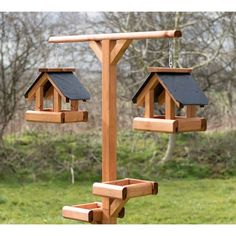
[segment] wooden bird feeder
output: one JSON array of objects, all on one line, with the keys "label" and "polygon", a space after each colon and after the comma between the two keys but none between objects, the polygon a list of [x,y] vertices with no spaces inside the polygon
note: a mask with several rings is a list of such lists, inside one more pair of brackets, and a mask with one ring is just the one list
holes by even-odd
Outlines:
[{"label": "wooden bird feeder", "polygon": [[[24,118],[28,121],[40,122],[61,123],[79,122],[83,122],[87,121],[88,117],[88,112],[83,110],[79,110],[79,101],[85,101],[90,99],[90,94],[84,87],[75,75],[73,72],[76,70],[73,68],[43,68],[39,69],[40,73],[32,85],[25,94],[25,98],[29,100],[35,100],[35,111],[27,111]],[[70,109],[66,110],[62,110],[62,101],[69,103],[70,101]],[[45,107],[44,103],[47,99],[52,101],[52,107]]]},{"label": "wooden bird feeder", "polygon": [[[132,99],[133,103],[137,104],[137,106],[144,107],[144,117],[136,117],[133,121],[133,127],[135,130],[152,131],[171,133],[181,132],[200,131],[206,130],[206,119],[197,116],[196,113],[198,106],[202,107],[208,104],[208,100],[191,75],[192,68],[169,68],[149,67],[148,70],[150,74],[138,90]],[[154,103],[156,103],[160,106],[164,105],[165,109],[165,115],[155,115]],[[181,108],[185,106],[186,107],[185,116],[176,116],[176,108]]]}]

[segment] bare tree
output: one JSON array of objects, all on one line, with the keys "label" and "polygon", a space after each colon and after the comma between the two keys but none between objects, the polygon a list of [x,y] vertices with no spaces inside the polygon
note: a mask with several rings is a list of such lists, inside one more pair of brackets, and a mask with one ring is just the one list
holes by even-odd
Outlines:
[{"label": "bare tree", "polygon": [[46,40],[44,36],[45,28],[44,22],[46,15],[38,13],[0,13],[0,20],[1,29],[0,34],[0,140],[1,142],[6,127],[13,117],[17,109],[20,109],[20,102],[28,82],[32,80],[32,76],[34,72],[34,68],[43,60],[43,51]]}]

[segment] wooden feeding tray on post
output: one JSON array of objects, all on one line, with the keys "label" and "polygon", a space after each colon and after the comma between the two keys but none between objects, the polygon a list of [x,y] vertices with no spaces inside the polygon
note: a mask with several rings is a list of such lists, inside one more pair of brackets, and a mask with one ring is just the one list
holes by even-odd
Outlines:
[{"label": "wooden feeding tray on post", "polygon": [[[76,70],[73,68],[41,68],[39,70],[40,74],[25,94],[25,98],[29,100],[35,100],[35,111],[27,111],[24,118],[28,121],[41,122],[59,123],[82,122],[86,122],[88,119],[88,112],[83,110],[79,110],[79,101],[85,101],[90,99],[90,94],[84,87],[75,75],[73,72]],[[62,110],[62,99],[67,103],[71,102],[70,103],[70,110]],[[44,108],[44,100],[52,100],[52,108]]]},{"label": "wooden feeding tray on post", "polygon": [[[208,100],[191,75],[192,68],[171,68],[149,67],[148,70],[150,74],[138,90],[132,99],[133,103],[137,104],[137,106],[144,107],[145,111],[144,117],[136,117],[133,121],[133,129],[137,130],[173,133],[180,132],[201,131],[205,131],[207,126],[206,123],[206,119],[196,116],[197,106],[203,107],[203,106],[208,104]],[[154,115],[154,103],[156,103],[160,106],[164,105],[165,109],[165,115]],[[186,106],[185,116],[176,116],[176,108],[182,108]]]},{"label": "wooden feeding tray on post", "polygon": [[65,218],[82,221],[91,223],[94,222],[101,222],[102,220],[102,210],[101,203],[99,202],[92,202],[94,203],[89,203],[77,205],[69,206],[64,206],[62,210],[62,216]]},{"label": "wooden feeding tray on post", "polygon": [[126,200],[130,198],[138,197],[148,195],[157,194],[158,190],[158,184],[155,182],[136,179],[124,178],[126,179],[111,181],[100,183],[94,183],[93,186],[93,194],[99,196],[113,198],[117,199]]}]

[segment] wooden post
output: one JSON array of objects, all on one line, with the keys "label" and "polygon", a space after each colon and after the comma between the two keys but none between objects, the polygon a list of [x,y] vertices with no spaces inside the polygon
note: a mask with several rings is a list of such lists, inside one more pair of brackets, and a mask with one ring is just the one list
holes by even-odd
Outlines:
[{"label": "wooden post", "polygon": [[56,112],[60,112],[61,110],[61,96],[56,89],[57,88],[54,88],[53,95],[53,111]]},{"label": "wooden post", "polygon": [[41,86],[37,89],[36,93],[35,106],[35,110],[38,111],[42,111],[43,109],[43,86]]},{"label": "wooden post", "polygon": [[175,117],[175,104],[173,100],[167,91],[165,91],[165,119],[174,119]]},{"label": "wooden post", "polygon": [[[125,51],[134,39],[149,39],[181,37],[181,31],[175,30],[169,31],[140,32],[130,33],[117,33],[109,34],[87,35],[62,36],[54,37],[50,37],[49,42],[54,43],[89,42],[90,47],[95,53],[102,65],[102,182],[116,180],[117,176],[116,161],[116,150],[117,146],[116,142],[117,136],[116,123],[116,117],[117,113],[116,108],[116,88],[117,84],[116,79],[116,66]],[[102,223],[108,224],[115,223],[117,216],[114,216],[111,206],[114,200],[107,197],[102,197],[102,206],[103,212]],[[113,205],[114,207],[115,201]],[[151,114],[151,107],[150,112]]]},{"label": "wooden post", "polygon": [[196,117],[197,107],[194,105],[187,105],[186,108],[186,117],[189,118]]},{"label": "wooden post", "polygon": [[153,89],[149,91],[148,92],[145,96],[145,118],[153,118],[154,112],[154,89]]},{"label": "wooden post", "polygon": [[71,111],[78,111],[78,100],[71,100]]},{"label": "wooden post", "polygon": [[[103,40],[102,43],[102,182],[116,180],[117,176],[116,175],[116,147],[117,149],[116,138],[117,133],[116,126],[116,83],[116,64],[111,65],[110,61],[111,51],[115,45],[115,41],[107,40]],[[116,223],[116,218],[110,218],[110,211],[111,199],[104,197],[102,198],[103,214],[103,223]]]}]

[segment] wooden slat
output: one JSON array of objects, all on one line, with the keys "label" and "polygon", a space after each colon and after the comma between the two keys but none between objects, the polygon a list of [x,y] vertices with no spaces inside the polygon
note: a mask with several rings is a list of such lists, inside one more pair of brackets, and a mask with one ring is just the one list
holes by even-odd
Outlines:
[{"label": "wooden slat", "polygon": [[144,182],[146,183],[142,183],[132,184],[128,186],[127,187],[127,198],[139,197],[140,196],[151,195],[153,192],[153,188],[152,183],[148,182]]},{"label": "wooden slat", "polygon": [[70,219],[76,220],[93,223],[100,222],[102,221],[102,216],[103,212],[101,206],[101,204],[93,203],[86,203],[88,204],[83,204],[71,206],[64,206],[62,210],[62,213],[63,217]]},{"label": "wooden slat", "polygon": [[62,112],[40,111],[26,111],[25,116],[25,120],[34,122],[38,122],[55,123],[62,123],[63,121],[63,114]]},{"label": "wooden slat", "polygon": [[53,93],[53,111],[56,112],[60,112],[61,110],[61,97],[56,88],[54,88]]},{"label": "wooden slat", "polygon": [[35,106],[35,110],[38,111],[42,111],[43,109],[43,86],[39,86],[39,87],[36,92]]},{"label": "wooden slat", "polygon": [[75,68],[70,67],[67,67],[63,68],[39,68],[39,72],[75,72]]},{"label": "wooden slat", "polygon": [[71,111],[78,111],[78,107],[79,103],[78,100],[71,100]]},{"label": "wooden slat", "polygon": [[187,105],[186,108],[186,117],[189,118],[196,117],[197,107],[198,106],[192,105]]},{"label": "wooden slat", "polygon": [[116,40],[116,43],[114,47],[111,52],[111,64],[117,64],[122,56],[123,56],[124,53],[131,43],[133,41],[131,40],[123,39],[125,40]]},{"label": "wooden slat", "polygon": [[168,92],[166,90],[165,92],[165,119],[174,119],[175,117],[175,104],[172,98]]},{"label": "wooden slat", "polygon": [[177,130],[177,121],[175,120],[169,120],[153,118],[145,118],[137,117],[133,119],[133,128],[134,130],[151,131],[169,133],[175,133]]},{"label": "wooden slat", "polygon": [[160,67],[149,67],[147,68],[148,72],[159,72],[166,73],[164,72],[171,73],[191,73],[193,69],[194,68],[176,68]]},{"label": "wooden slat", "polygon": [[92,222],[93,220],[92,210],[86,209],[70,206],[64,206],[62,210],[62,216],[65,218],[71,219],[78,220],[86,222]]},{"label": "wooden slat", "polygon": [[94,52],[97,57],[102,64],[102,49],[101,42],[99,41],[90,41],[89,44],[90,47]]},{"label": "wooden slat", "polygon": [[130,184],[129,183],[129,178],[125,178],[125,179],[118,180],[105,182],[104,183],[116,185],[122,186]]},{"label": "wooden slat", "polygon": [[127,190],[126,186],[121,186],[109,184],[101,183],[94,183],[93,186],[93,194],[95,195],[107,197],[111,198],[115,198],[125,200],[127,195]]},{"label": "wooden slat", "polygon": [[157,31],[137,32],[121,33],[101,34],[81,35],[61,36],[53,36],[49,38],[49,43],[65,43],[80,42],[93,41],[108,40],[133,39],[137,40],[144,39],[151,39],[166,38],[170,38],[181,37],[182,35],[181,31],[177,30],[167,30],[163,31]]},{"label": "wooden slat", "polygon": [[202,118],[194,117],[196,118],[189,118],[181,119],[177,119],[178,125],[178,132],[182,132],[199,131],[205,131],[207,127],[206,119]]},{"label": "wooden slat", "polygon": [[88,120],[88,112],[86,111],[81,110],[79,111],[73,111],[63,112],[64,114],[64,123],[81,122],[87,122]]},{"label": "wooden slat", "polygon": [[152,89],[148,91],[145,96],[145,117],[148,118],[153,118],[154,112],[154,89]]}]

